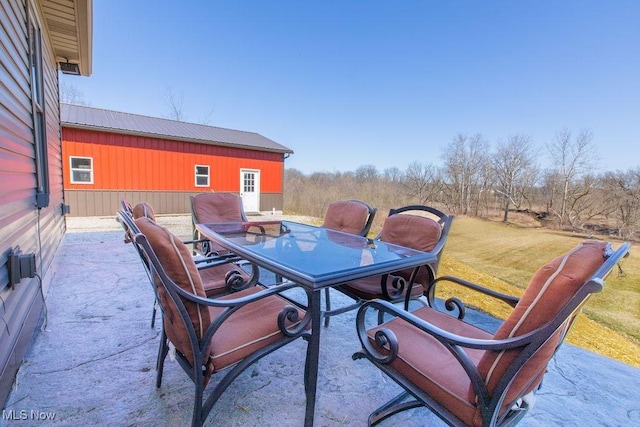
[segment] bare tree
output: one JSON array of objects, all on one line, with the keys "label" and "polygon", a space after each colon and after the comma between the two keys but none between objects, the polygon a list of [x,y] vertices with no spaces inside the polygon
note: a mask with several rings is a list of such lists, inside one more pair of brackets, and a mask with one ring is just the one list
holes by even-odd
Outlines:
[{"label": "bare tree", "polygon": [[388,181],[391,182],[396,182],[400,181],[402,177],[402,173],[400,169],[396,167],[389,167],[391,168],[386,168],[383,172],[383,178]]},{"label": "bare tree", "polygon": [[78,89],[76,85],[61,79],[59,88],[60,94],[59,92],[60,102],[65,103],[79,105],[87,105],[84,100],[84,96],[82,92]]},{"label": "bare tree", "polygon": [[640,223],[640,168],[625,172],[610,172],[605,174],[602,179],[602,194],[605,199],[605,205],[611,209],[607,216],[611,216],[615,221],[618,236],[622,238],[629,239],[634,238],[637,234]]},{"label": "bare tree", "polygon": [[210,125],[212,117],[214,113],[214,109],[213,107],[205,114],[204,114],[199,122],[201,124],[206,125]]},{"label": "bare tree", "polygon": [[496,190],[503,199],[503,222],[507,222],[509,210],[511,204],[519,206],[525,187],[530,184],[530,180],[534,163],[530,137],[523,135],[514,135],[509,137],[507,141],[499,144],[491,162],[492,167],[498,184]]},{"label": "bare tree", "polygon": [[358,167],[355,172],[355,179],[360,183],[372,181],[377,179],[379,175],[376,166],[369,164],[363,165]]},{"label": "bare tree", "polygon": [[465,214],[470,213],[470,208],[474,199],[478,202],[483,182],[487,182],[486,175],[487,171],[489,143],[480,133],[470,137],[459,133],[450,144],[445,148],[443,173],[446,180],[447,202],[453,210]]},{"label": "bare tree", "polygon": [[577,197],[584,197],[584,188],[580,189],[576,195],[572,194],[574,182],[583,175],[592,171],[596,161],[596,155],[593,143],[593,134],[588,130],[581,130],[574,138],[568,129],[564,129],[556,133],[556,140],[547,147],[549,151],[554,166],[552,176],[556,177],[554,184],[555,188],[553,192],[556,197],[560,197],[560,209],[551,211],[558,217],[561,228],[569,216],[568,207],[573,203],[571,199]]},{"label": "bare tree", "polygon": [[174,94],[173,90],[168,87],[165,94],[165,100],[169,109],[168,118],[178,121],[186,121],[186,116],[184,110],[184,95],[182,91],[178,95]]},{"label": "bare tree", "polygon": [[597,191],[600,185],[600,181],[597,176],[589,174],[585,174],[573,182],[571,186],[571,193],[567,205],[567,221],[572,228],[582,230],[587,222],[593,219],[601,217],[605,212],[605,207],[600,201],[600,195]]},{"label": "bare tree", "polygon": [[414,161],[408,167],[401,182],[408,196],[421,204],[427,204],[428,201],[434,201],[441,189],[439,175],[437,170],[433,165]]}]

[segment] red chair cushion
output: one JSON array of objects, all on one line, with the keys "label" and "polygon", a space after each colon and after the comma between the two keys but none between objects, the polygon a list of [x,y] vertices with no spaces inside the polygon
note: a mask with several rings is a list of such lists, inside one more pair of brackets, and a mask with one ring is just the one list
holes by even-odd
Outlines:
[{"label": "red chair cushion", "polygon": [[134,206],[132,210],[132,215],[134,219],[142,217],[146,217],[150,219],[155,222],[156,218],[154,210],[149,204],[145,202],[141,202]]},{"label": "red chair cushion", "polygon": [[198,223],[207,223],[226,222],[243,221],[240,198],[236,194],[228,193],[215,193],[204,193],[196,195],[193,200],[193,205],[194,213]]},{"label": "red chair cushion", "polygon": [[[432,251],[440,239],[442,232],[442,227],[438,222],[428,217],[409,214],[397,214],[386,217],[380,236],[379,240],[427,252]],[[421,266],[415,279],[414,283],[426,286],[431,279],[431,271],[424,266]],[[396,275],[402,276],[405,280],[409,280],[414,269],[409,269],[393,273]]]},{"label": "red chair cushion", "polygon": [[[273,295],[245,305],[226,319],[214,335],[208,347],[210,366],[215,373],[242,360],[257,350],[284,337],[277,324],[278,314],[290,303],[279,296]],[[218,298],[222,300],[243,297],[260,292],[264,288],[258,286]],[[214,320],[224,309],[220,307],[208,307],[210,316]],[[298,310],[298,319],[302,319],[304,315],[303,310]],[[287,321],[286,326],[292,326],[293,322]]]},{"label": "red chair cushion", "polygon": [[[537,271],[517,305],[495,334],[494,339],[504,339],[528,333],[542,326],[554,317],[577,291],[596,271],[604,263],[606,242],[592,241],[585,241],[568,253],[553,260]],[[511,384],[505,400],[505,406],[509,405],[519,397],[533,390],[539,385],[548,363],[555,351],[564,331],[559,331],[530,358]],[[494,389],[508,368],[519,353],[521,349],[515,349],[499,352],[487,352],[479,363],[478,368],[487,385],[490,392]],[[469,394],[474,394],[472,389]]]},{"label": "red chair cushion", "polygon": [[440,224],[431,218],[409,214],[397,214],[386,217],[380,237],[381,241],[387,242],[427,252],[431,251],[439,241],[442,231]]},{"label": "red chair cushion", "polygon": [[367,206],[361,202],[349,200],[351,201],[342,201],[331,203],[327,209],[322,227],[345,232],[352,234],[360,234],[364,228],[369,217],[369,210]]},{"label": "red chair cushion", "polygon": [[[181,288],[190,293],[202,297],[206,297],[204,287],[190,251],[182,241],[165,228],[146,217],[142,217],[135,220],[136,225],[145,236],[169,278]],[[188,337],[187,326],[183,321],[177,307],[172,301],[162,285],[158,282],[157,286],[159,299],[162,306],[165,332],[178,351],[184,355],[193,364],[193,355]],[[207,327],[211,321],[207,307],[199,305],[187,300],[182,299],[193,325],[197,338],[201,339]]]},{"label": "red chair cushion", "polygon": [[[399,341],[398,357],[390,363],[393,368],[469,425],[471,425],[476,411],[475,399],[470,397],[468,391],[471,383],[467,374],[452,353],[442,344],[432,336],[411,325],[402,319],[396,318],[368,331],[370,342],[375,345],[374,337],[377,330],[384,328],[392,330]],[[448,315],[428,307],[422,307],[412,312],[412,314],[444,330],[467,337],[481,339],[492,339],[491,334]],[[475,364],[482,358],[484,351],[471,349],[466,349],[467,353]],[[384,349],[379,350],[384,354],[389,353]]]}]

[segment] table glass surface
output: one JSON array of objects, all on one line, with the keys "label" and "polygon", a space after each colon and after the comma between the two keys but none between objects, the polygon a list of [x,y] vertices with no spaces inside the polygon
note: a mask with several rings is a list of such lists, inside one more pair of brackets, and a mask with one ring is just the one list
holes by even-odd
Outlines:
[{"label": "table glass surface", "polygon": [[336,284],[343,281],[378,274],[387,273],[432,262],[436,257],[432,254],[329,229],[286,221],[263,221],[261,222],[244,222],[199,224],[198,228],[210,238],[251,261],[268,268],[272,268],[290,279],[312,286]]}]

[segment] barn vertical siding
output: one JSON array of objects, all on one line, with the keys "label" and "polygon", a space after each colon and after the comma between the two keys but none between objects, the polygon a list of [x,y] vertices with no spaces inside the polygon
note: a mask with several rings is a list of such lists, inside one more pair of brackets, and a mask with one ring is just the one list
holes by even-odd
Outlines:
[{"label": "barn vertical siding", "polygon": [[[284,165],[284,154],[278,153],[154,138],[143,136],[111,133],[63,126],[62,135],[64,182],[67,203],[71,206],[71,216],[98,215],[111,215],[119,208],[118,200],[128,192],[132,194],[131,201],[145,200],[152,204],[158,213],[188,213],[190,208],[189,195],[208,191],[240,193],[240,169],[258,169],[261,175],[261,210],[282,209],[282,189]],[[94,184],[71,184],[70,161],[71,156],[88,157],[93,158]],[[210,169],[210,187],[196,187],[194,177],[194,165],[208,165]],[[148,198],[136,198],[143,195]]]},{"label": "barn vertical siding", "polygon": [[[46,32],[46,24],[38,17],[43,34],[43,57],[46,123],[50,190],[50,202],[48,207],[37,210],[35,206],[36,181],[35,154],[33,131],[27,34],[27,9],[24,1],[2,1],[0,7],[0,27],[3,35],[0,39],[0,72],[3,80],[0,86],[0,207],[0,301],[0,396],[0,402],[3,406],[16,373],[40,318],[43,301],[42,296],[51,277],[50,266],[65,230],[64,219],[61,213],[63,193],[61,139],[59,122],[58,79],[56,66]],[[41,289],[37,278],[23,280],[13,288],[9,288],[8,254],[14,246],[20,246],[23,253],[35,253],[37,273],[43,278],[45,289]],[[31,6],[37,16],[39,10]]]}]

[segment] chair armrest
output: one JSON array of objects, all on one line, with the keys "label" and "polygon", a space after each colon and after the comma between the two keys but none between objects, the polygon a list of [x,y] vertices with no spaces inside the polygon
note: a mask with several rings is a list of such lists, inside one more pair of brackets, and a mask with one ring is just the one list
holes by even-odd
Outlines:
[{"label": "chair armrest", "polygon": [[[225,274],[225,279],[227,290],[233,292],[241,291],[257,284],[260,277],[260,271],[257,265],[249,262],[232,253],[208,257],[200,259],[194,261],[198,270],[200,271],[219,266],[233,263],[237,268],[231,269]],[[246,265],[248,263],[251,267],[251,272],[246,271],[240,264],[241,262]],[[248,281],[240,273],[241,270],[249,275]]]},{"label": "chair armrest", "polygon": [[[176,285],[172,287],[178,295],[197,304],[208,306],[225,308],[222,313],[218,315],[216,319],[213,319],[205,334],[202,341],[207,342],[227,318],[234,312],[247,305],[268,297],[275,296],[281,297],[279,294],[287,290],[295,288],[300,288],[300,286],[291,282],[285,283],[266,288],[254,294],[236,298],[224,298],[226,299],[200,297],[184,290]],[[300,334],[304,330],[309,328],[311,324],[311,315],[309,311],[305,311],[305,315],[302,319],[298,319],[298,308],[288,305],[283,309],[278,318],[278,324],[281,331],[288,336],[295,336]],[[294,327],[286,328],[285,325],[286,320],[297,322]],[[308,293],[305,289],[309,301],[310,301]]]},{"label": "chair armrest", "polygon": [[421,319],[410,312],[406,311],[390,302],[377,299],[365,302],[359,309],[357,315],[356,324],[358,335],[364,348],[363,338],[366,338],[366,333],[365,318],[367,310],[374,309],[401,319],[411,324],[424,332],[433,336],[440,342],[454,346],[484,350],[499,351],[512,348],[520,347],[527,344],[531,341],[531,337],[537,333],[540,329],[536,329],[528,333],[520,335],[514,338],[498,340],[490,340],[473,338],[455,334],[436,326]]},{"label": "chair armrest", "polygon": [[[428,300],[429,306],[434,307],[436,286],[439,282],[446,282],[453,283],[472,290],[501,301],[512,307],[516,306],[520,298],[517,297],[501,293],[479,285],[466,280],[451,276],[442,276],[437,278],[429,284],[425,292]],[[459,319],[463,319],[466,312],[465,304],[457,297],[452,297],[445,300],[445,309],[450,312],[457,310]]]},{"label": "chair armrest", "polygon": [[[465,349],[473,349],[499,351],[526,346],[534,341],[534,337],[539,333],[542,327],[517,337],[499,340],[491,339],[478,339],[455,334],[425,321],[418,317],[386,301],[378,300],[372,300],[363,304],[358,311],[356,321],[356,328],[358,337],[363,349],[353,354],[352,358],[356,360],[364,357],[375,363],[383,365],[392,363],[398,355],[399,343],[395,334],[389,329],[384,327],[377,331],[374,337],[375,344],[371,342],[367,333],[366,319],[368,310],[378,311],[378,318],[387,314],[406,322],[410,324],[439,341],[451,352],[461,365],[469,377],[476,393],[483,402],[487,402],[491,399],[484,381]],[[430,357],[427,352],[424,357]]]},{"label": "chair armrest", "polygon": [[251,295],[235,298],[229,298],[225,299],[201,297],[186,291],[176,285],[174,288],[177,294],[197,304],[216,307],[225,307],[238,308],[249,303],[254,302],[272,295],[278,294],[293,288],[299,287],[300,286],[292,282],[288,282],[269,287],[266,287],[261,291]]}]

